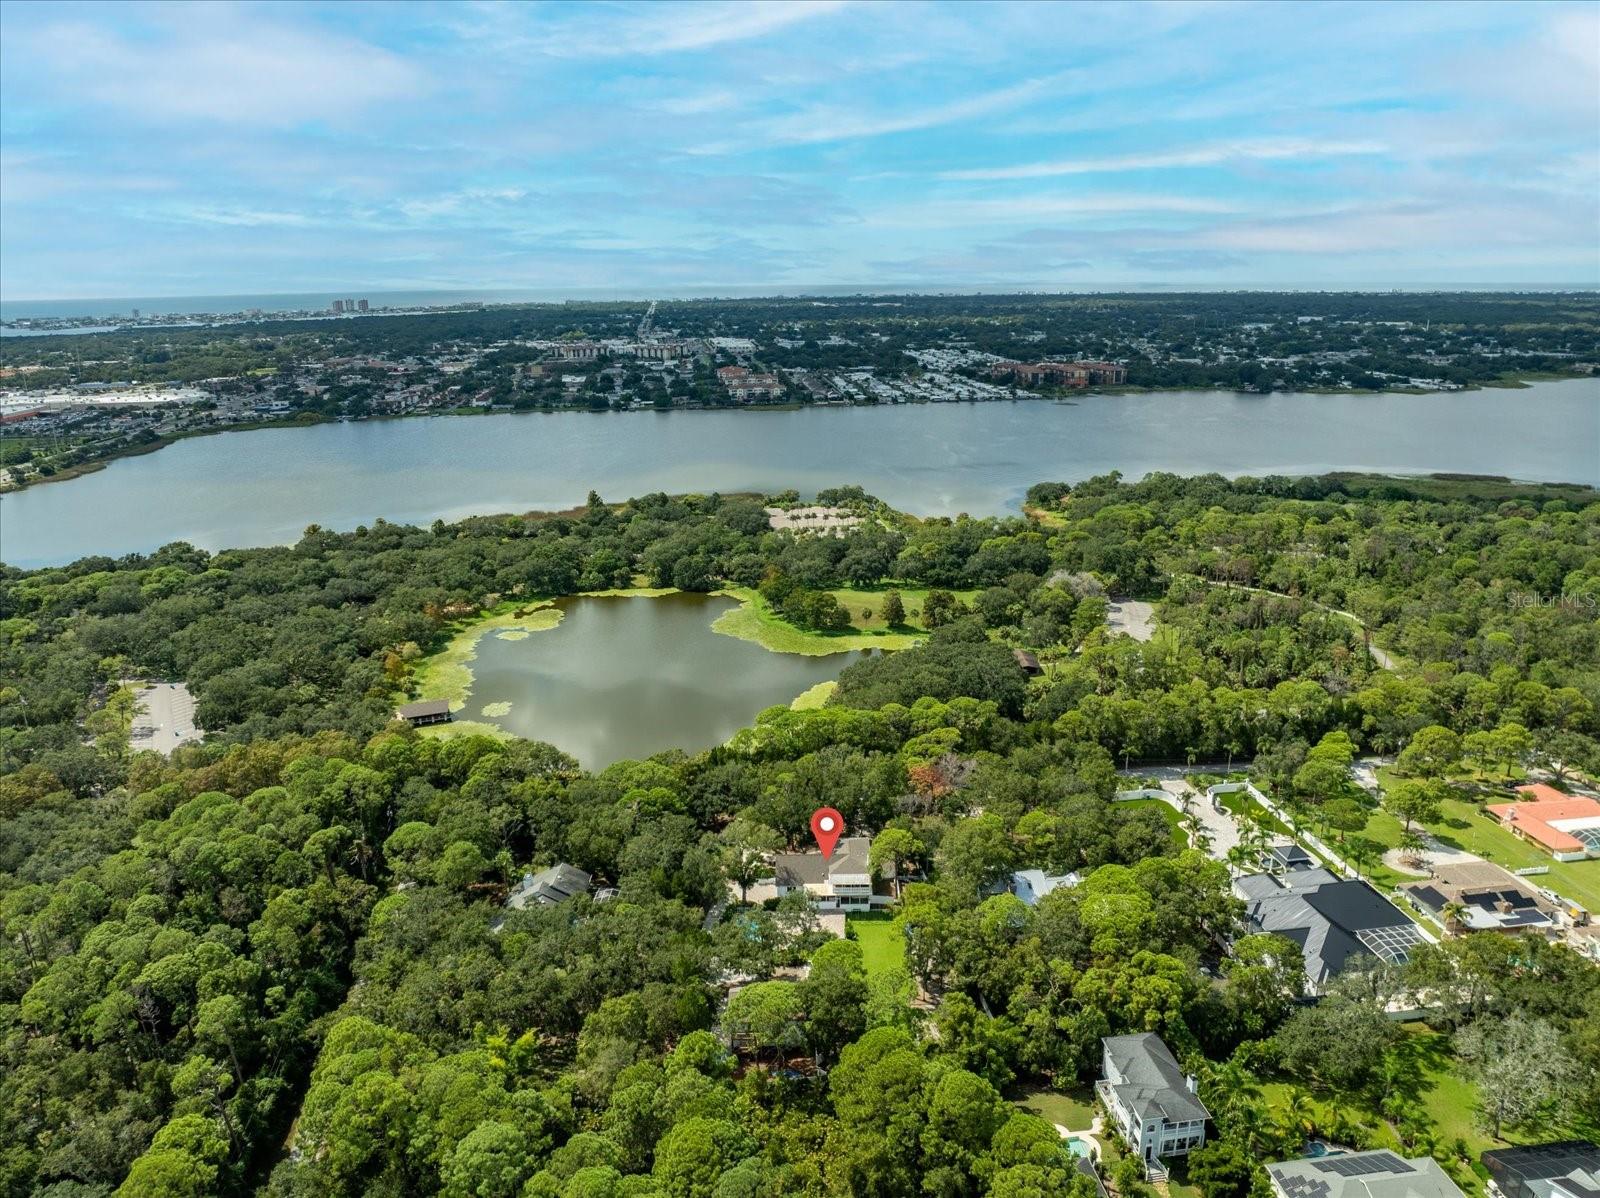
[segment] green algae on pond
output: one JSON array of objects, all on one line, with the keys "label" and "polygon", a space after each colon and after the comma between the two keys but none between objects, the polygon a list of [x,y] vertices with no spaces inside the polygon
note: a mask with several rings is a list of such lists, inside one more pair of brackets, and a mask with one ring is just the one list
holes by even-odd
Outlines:
[{"label": "green algae on pond", "polygon": [[739,604],[730,597],[677,593],[648,598],[581,596],[556,601],[562,617],[553,627],[518,641],[494,635],[480,638],[470,665],[472,702],[488,721],[514,735],[553,743],[590,768],[675,748],[696,751],[722,743],[769,706],[787,705],[797,696],[831,680],[862,653],[809,656],[777,652],[712,630],[713,621]]}]

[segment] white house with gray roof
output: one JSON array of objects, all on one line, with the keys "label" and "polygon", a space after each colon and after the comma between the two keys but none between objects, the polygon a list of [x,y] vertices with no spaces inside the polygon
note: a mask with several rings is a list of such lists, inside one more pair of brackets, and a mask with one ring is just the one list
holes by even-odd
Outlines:
[{"label": "white house with gray roof", "polygon": [[1392,1152],[1380,1150],[1339,1154],[1268,1164],[1266,1169],[1271,1187],[1277,1198],[1463,1198],[1462,1192],[1432,1157],[1404,1159]]},{"label": "white house with gray roof", "polygon": [[777,854],[774,858],[774,887],[779,898],[797,889],[807,893],[820,911],[864,912],[891,905],[894,899],[887,884],[895,877],[892,861],[884,861],[875,875],[870,865],[871,837],[860,836],[840,839],[831,857],[826,858],[819,852]]},{"label": "white house with gray roof", "polygon": [[1095,1089],[1125,1141],[1148,1168],[1165,1156],[1184,1155],[1203,1144],[1208,1112],[1196,1095],[1196,1080],[1184,1072],[1166,1044],[1154,1032],[1103,1038],[1102,1078]]}]

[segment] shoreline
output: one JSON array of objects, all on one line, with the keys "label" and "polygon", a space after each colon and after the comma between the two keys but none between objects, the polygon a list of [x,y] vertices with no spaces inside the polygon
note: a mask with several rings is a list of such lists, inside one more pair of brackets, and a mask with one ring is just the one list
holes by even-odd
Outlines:
[{"label": "shoreline", "polygon": [[[494,609],[455,628],[441,648],[416,660],[402,690],[408,698],[432,698],[448,700],[452,714],[466,711],[476,680],[472,667],[481,639],[492,634],[518,640],[559,627],[565,614],[556,604],[565,599],[596,598],[654,598],[683,593],[678,588],[640,586],[581,592],[520,602],[506,599]],[[827,656],[873,649],[888,652],[913,647],[927,636],[919,630],[825,634],[797,628],[772,611],[756,591],[741,587],[727,587],[706,594],[736,600],[738,605],[718,615],[710,624],[711,631],[755,644],[769,652],[813,656]],[[450,723],[427,726],[419,730],[427,735],[448,736],[478,733],[510,738],[513,734],[486,719],[452,719]],[[830,681],[811,688],[793,701],[804,706],[820,706],[836,683]]]},{"label": "shoreline", "polygon": [[[666,415],[711,412],[766,413],[860,408],[936,406],[933,400],[910,400],[897,404],[855,404],[843,402],[790,402],[773,404],[594,410],[572,406],[524,408],[454,408],[342,418],[304,412],[289,419],[248,421],[222,426],[183,430],[85,462],[60,469],[46,477],[34,477],[21,484],[0,485],[0,495],[14,494],[54,482],[67,481],[101,470],[117,460],[150,454],[183,440],[231,433],[300,428],[339,423],[359,424],[427,418],[470,417],[501,415],[556,415],[574,413],[600,416],[638,414]],[[1447,390],[1397,387],[1374,392],[1343,388],[1300,388],[1290,391],[1255,391],[1213,387],[1136,386],[1091,387],[1050,394],[1025,392],[1002,399],[968,399],[941,401],[937,406],[1037,402],[1067,404],[1089,398],[1114,398],[1182,391],[1231,396],[1269,397],[1274,395],[1437,396],[1446,397],[1481,390],[1525,390],[1533,383],[1586,379],[1595,375],[1542,372],[1530,372]]]}]

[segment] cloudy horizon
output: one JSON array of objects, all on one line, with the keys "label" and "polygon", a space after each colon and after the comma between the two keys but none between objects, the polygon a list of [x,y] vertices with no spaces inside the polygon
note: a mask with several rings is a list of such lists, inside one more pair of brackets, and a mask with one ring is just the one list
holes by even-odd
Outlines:
[{"label": "cloudy horizon", "polygon": [[1152,5],[617,4],[613,5],[51,5],[7,2],[0,50],[0,291],[5,299],[299,293],[329,288],[645,293],[808,288],[1037,290],[1136,287],[1600,285],[1600,10],[1589,4],[1380,5],[1207,3]]}]

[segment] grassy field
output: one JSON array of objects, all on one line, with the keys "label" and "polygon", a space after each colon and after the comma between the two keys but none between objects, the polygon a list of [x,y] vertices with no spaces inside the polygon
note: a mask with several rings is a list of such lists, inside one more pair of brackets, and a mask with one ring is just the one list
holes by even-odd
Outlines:
[{"label": "grassy field", "polygon": [[838,684],[832,680],[825,680],[808,689],[791,702],[790,707],[794,710],[810,710],[823,707],[836,689]]},{"label": "grassy field", "polygon": [[[719,593],[741,600],[741,606],[723,614],[711,625],[714,631],[759,644],[770,650],[815,656],[874,648],[888,650],[908,648],[919,642],[922,634],[918,632],[890,632],[886,630],[854,630],[850,632],[824,633],[806,631],[795,627],[771,609],[770,605],[753,588],[729,587]],[[852,617],[859,617],[859,602]]]},{"label": "grassy field", "polygon": [[[866,632],[890,632],[882,615],[883,599],[890,589],[899,589],[906,616],[905,624],[897,632],[911,631],[925,634],[928,630],[921,617],[929,588],[913,587],[884,587],[872,588],[841,588],[830,592],[849,613],[855,629]],[[974,590],[958,590],[952,592],[963,604],[969,603],[979,593]]]},{"label": "grassy field", "polygon": [[1063,1092],[1046,1087],[1022,1087],[1008,1096],[1010,1102],[1022,1110],[1073,1131],[1086,1131],[1091,1125],[1095,1111],[1092,1089],[1087,1086],[1079,1086]]},{"label": "grassy field", "polygon": [[848,915],[847,928],[861,946],[865,968],[869,976],[885,972],[897,966],[905,967],[904,943],[899,929],[888,914],[879,913],[867,915]]},{"label": "grassy field", "polygon": [[1123,808],[1140,809],[1150,808],[1157,810],[1168,823],[1175,848],[1182,849],[1190,847],[1188,836],[1183,826],[1183,816],[1179,811],[1162,800],[1151,798],[1123,800],[1116,805]]}]

